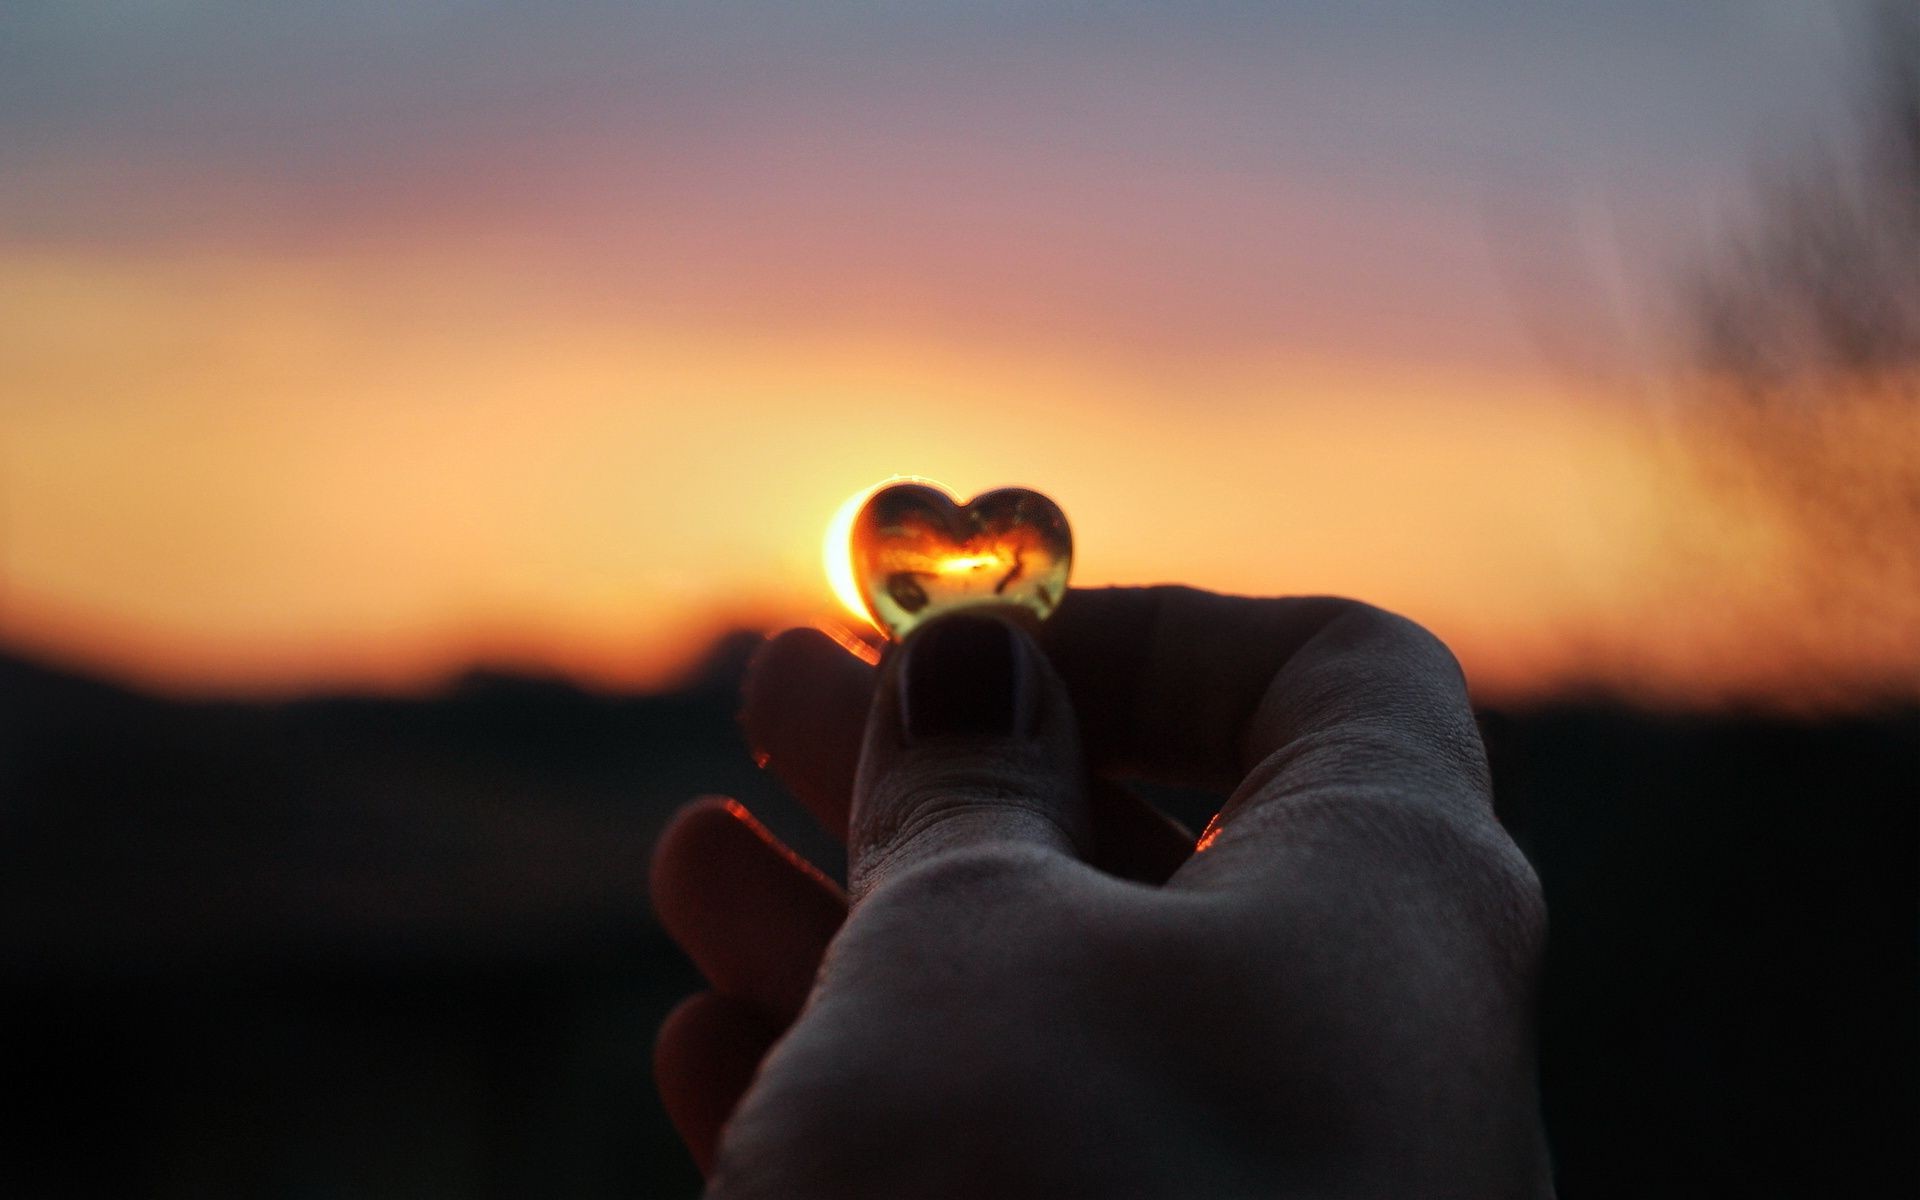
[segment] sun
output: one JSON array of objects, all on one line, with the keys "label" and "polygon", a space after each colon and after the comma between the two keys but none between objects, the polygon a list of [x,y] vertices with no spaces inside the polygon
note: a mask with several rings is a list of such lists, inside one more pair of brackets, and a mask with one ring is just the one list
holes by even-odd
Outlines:
[{"label": "sun", "polygon": [[857,491],[841,503],[828,524],[823,543],[823,559],[828,581],[835,596],[846,610],[866,626],[877,628],[861,595],[854,573],[850,547],[853,522],[868,497],[882,488],[899,482],[911,482],[946,489],[934,480],[912,475],[893,475]]}]

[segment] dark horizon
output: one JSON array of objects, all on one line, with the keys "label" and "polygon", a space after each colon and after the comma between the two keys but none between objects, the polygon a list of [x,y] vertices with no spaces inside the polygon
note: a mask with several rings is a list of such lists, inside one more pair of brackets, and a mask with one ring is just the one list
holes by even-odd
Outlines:
[{"label": "dark horizon", "polygon": [[[154,1192],[163,1180],[211,1191],[277,1193],[299,1186],[521,1192],[557,1177],[582,1194],[692,1194],[696,1177],[657,1108],[646,1062],[652,1028],[695,979],[649,917],[644,870],[651,840],[675,808],[700,793],[734,795],[812,860],[834,870],[839,849],[753,763],[734,720],[743,639],[694,687],[649,697],[596,694],[557,680],[481,674],[430,698],[338,696],[261,703],[169,701],[6,659],[0,676],[0,980],[22,1004],[13,1042],[17,1091],[41,1098],[0,1178],[19,1194]],[[1920,710],[1814,721],[1732,714],[1655,715],[1606,704],[1484,715],[1499,813],[1542,875],[1552,923],[1543,1014],[1545,1104],[1565,1194],[1641,1194],[1682,1183],[1780,1195],[1850,1180],[1856,1195],[1911,1168],[1903,1137],[1915,1108],[1913,886]],[[1170,793],[1158,798],[1196,829],[1218,798]]]}]

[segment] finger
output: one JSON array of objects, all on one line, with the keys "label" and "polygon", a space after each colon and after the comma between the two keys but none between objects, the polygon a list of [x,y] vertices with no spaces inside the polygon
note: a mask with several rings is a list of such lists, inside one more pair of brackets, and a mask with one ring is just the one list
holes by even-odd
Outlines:
[{"label": "finger", "polygon": [[782,1026],[748,1003],[709,990],[687,998],[668,1015],[655,1041],[654,1074],[666,1113],[703,1174],[710,1171],[719,1134],[771,1046],[784,1031]]},{"label": "finger", "polygon": [[1325,597],[1261,599],[1221,596],[1180,587],[1074,590],[1043,629],[1042,641],[1072,694],[1093,768],[1190,786],[1232,789],[1255,766],[1298,739],[1344,731],[1352,735],[1398,723],[1433,765],[1471,776],[1479,772],[1478,746],[1459,668],[1443,645],[1415,624],[1354,601]]},{"label": "finger", "polygon": [[[877,671],[816,629],[790,629],[770,640],[755,659],[746,685],[742,719],[751,745],[787,787],[834,835],[845,839],[847,814]],[[1094,781],[1091,798],[1093,839],[1090,862],[1105,872],[1144,882],[1163,881],[1191,852],[1194,838],[1188,830],[1121,786]]]},{"label": "finger", "polygon": [[832,835],[845,839],[852,786],[876,676],[875,669],[840,646],[833,638],[814,628],[789,629],[771,639],[754,659],[744,687],[742,722],[753,750],[789,790]]},{"label": "finger", "polygon": [[1416,817],[1422,841],[1453,840],[1463,829],[1504,858],[1513,847],[1494,821],[1486,756],[1459,666],[1441,642],[1411,621],[1359,605],[1335,617],[1296,650],[1271,682],[1243,733],[1243,754],[1251,769],[1217,817],[1215,849],[1243,835],[1263,835],[1257,813],[1289,811],[1297,819],[1321,801],[1322,814],[1343,810],[1349,817],[1366,805],[1377,834],[1385,834],[1383,807],[1392,810],[1393,836],[1404,838],[1414,831],[1404,818]]},{"label": "finger", "polygon": [[1052,630],[1067,679],[1085,701],[1087,742],[1143,772],[1195,783],[1242,779],[1175,880],[1182,886],[1280,886],[1338,892],[1360,873],[1453,886],[1465,879],[1497,909],[1514,913],[1513,928],[1528,929],[1530,872],[1493,817],[1485,759],[1458,664],[1440,641],[1410,621],[1355,602],[1327,599],[1257,601],[1215,596],[1175,588],[1078,593],[1063,605]]},{"label": "finger", "polygon": [[938,618],[918,628],[884,666],[867,722],[850,821],[849,890],[857,900],[884,879],[960,847],[1027,846],[1084,857],[1092,839],[1074,716],[1065,689],[1030,638],[1012,619],[975,610]]},{"label": "finger", "polygon": [[[1437,952],[1459,979],[1502,979],[1525,991],[1536,974],[1545,918],[1537,877],[1494,816],[1486,760],[1460,668],[1441,642],[1412,622],[1362,605],[1346,605],[1292,649],[1239,731],[1240,758],[1250,769],[1169,886],[1226,893],[1255,901],[1257,928],[1275,932],[1271,913],[1291,912],[1290,933],[1309,937],[1292,948],[1303,955],[1320,920],[1358,930],[1372,954],[1411,962]],[[1494,974],[1479,975],[1471,965],[1476,958]]]},{"label": "finger", "polygon": [[789,1022],[803,1005],[826,947],[845,917],[845,902],[838,888],[786,848],[734,801],[707,797],[684,808],[662,835],[653,860],[649,887],[659,921],[719,992],[752,1004],[772,1019]]}]

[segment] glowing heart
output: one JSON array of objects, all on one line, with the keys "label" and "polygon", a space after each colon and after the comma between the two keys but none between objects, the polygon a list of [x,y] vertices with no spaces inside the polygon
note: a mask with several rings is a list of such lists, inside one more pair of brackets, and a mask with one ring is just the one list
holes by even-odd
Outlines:
[{"label": "glowing heart", "polygon": [[978,605],[1009,605],[1047,618],[1065,595],[1071,564],[1071,534],[1065,515],[1050,498],[1031,490],[1010,487],[985,493],[959,506],[944,491],[921,484],[903,482],[872,493],[853,521],[850,546],[854,575],[863,601],[876,622],[897,641],[933,615]]}]

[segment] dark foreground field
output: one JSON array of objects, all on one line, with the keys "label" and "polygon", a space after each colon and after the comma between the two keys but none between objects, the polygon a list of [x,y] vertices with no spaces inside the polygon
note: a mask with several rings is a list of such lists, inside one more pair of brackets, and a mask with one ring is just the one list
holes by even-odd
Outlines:
[{"label": "dark foreground field", "polygon": [[[737,795],[812,854],[831,849],[752,766],[730,719],[746,641],[732,641],[689,688],[663,696],[594,695],[557,682],[475,674],[431,701],[330,697],[267,706],[165,702],[16,661],[0,661],[0,1076],[5,1089],[0,1196],[689,1196],[698,1184],[653,1098],[647,1067],[653,1027],[694,976],[650,920],[643,884],[648,845],[674,805],[701,791]],[[1815,724],[1730,716],[1677,718],[1585,705],[1489,717],[1501,808],[1544,877],[1553,923],[1544,1005],[1544,1090],[1564,1195],[1906,1196],[1915,1190],[1917,801],[1920,797],[1920,714],[1909,712]]]}]

